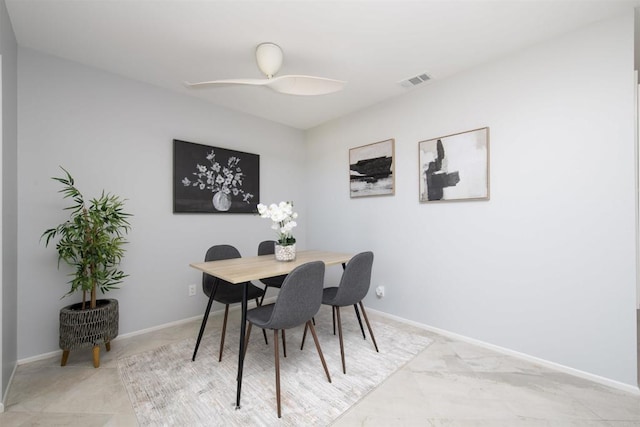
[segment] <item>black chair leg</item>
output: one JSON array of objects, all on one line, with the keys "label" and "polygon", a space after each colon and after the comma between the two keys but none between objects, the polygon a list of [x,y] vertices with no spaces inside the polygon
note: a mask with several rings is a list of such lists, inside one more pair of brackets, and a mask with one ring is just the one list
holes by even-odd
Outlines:
[{"label": "black chair leg", "polygon": [[377,353],[378,351],[378,347],[369,322],[363,303],[360,300],[359,304],[362,311],[363,316],[367,325],[373,343]]},{"label": "black chair leg", "polygon": [[333,328],[333,334],[336,335],[336,306],[332,306],[332,310]]},{"label": "black chair leg", "polygon": [[260,306],[264,303],[263,302],[266,295],[266,292],[268,288],[269,287],[265,285],[264,292],[262,296],[258,305]]},{"label": "black chair leg", "polygon": [[[267,344],[268,346],[268,341],[266,333],[266,332],[263,328],[263,334],[266,346]],[[262,300],[258,301],[257,297],[256,299],[256,302],[257,306],[261,306],[262,305],[262,301],[264,298],[265,293],[264,295],[263,293]],[[266,289],[265,290],[266,292]]]},{"label": "black chair leg", "polygon": [[363,337],[363,339],[366,339],[366,337],[361,319],[360,314],[358,309],[357,304],[354,304],[355,314],[356,312],[357,319],[359,323]]},{"label": "black chair leg", "polygon": [[192,357],[192,361],[195,361],[196,355],[203,335],[209,315],[213,301],[213,292],[212,292],[207,305],[203,319],[198,336],[197,340]]},{"label": "black chair leg", "polygon": [[282,329],[281,332],[282,337],[283,355],[284,357],[288,357],[286,355],[286,344],[285,333],[285,329]]},{"label": "black chair leg", "polygon": [[308,328],[308,326],[306,323],[305,326],[302,339],[300,350],[303,350],[304,343],[305,341]]}]

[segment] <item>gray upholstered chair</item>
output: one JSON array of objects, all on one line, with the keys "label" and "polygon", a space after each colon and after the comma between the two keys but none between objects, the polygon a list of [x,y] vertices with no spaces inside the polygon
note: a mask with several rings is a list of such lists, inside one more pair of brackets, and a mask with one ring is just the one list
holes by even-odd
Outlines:
[{"label": "gray upholstered chair", "polygon": [[[283,282],[287,275],[278,276],[260,279],[261,282],[265,285],[264,294],[262,297],[261,301],[261,305],[269,287],[281,288]],[[275,254],[275,241],[271,240],[267,240],[261,242],[258,247],[258,256],[264,255]]]},{"label": "gray upholstered chair", "polygon": [[[219,302],[225,305],[225,310],[220,343],[219,356],[219,361],[221,361],[224,344],[229,305],[242,302],[243,294],[243,284],[233,284],[203,273],[202,282],[202,287],[203,291],[209,298],[191,361],[194,361],[204,332],[213,301]],[[211,261],[240,258],[241,256],[238,250],[234,247],[230,245],[216,245],[209,248],[205,256],[205,261]],[[265,291],[249,282],[247,300],[255,299],[257,305],[260,305],[259,297],[263,297]],[[265,341],[267,340],[266,334],[263,330]]]},{"label": "gray upholstered chair", "polygon": [[[370,287],[372,265],[374,256],[371,251],[356,254],[346,265],[338,287],[326,287],[323,291],[322,304],[332,306],[334,326],[334,335],[335,331],[336,318],[337,319],[338,331],[343,371],[346,375],[346,369],[342,327],[340,313],[340,307],[353,305],[364,337],[366,339],[358,311],[358,304],[359,304],[373,343],[376,352],[378,352],[378,347],[372,330],[362,301],[367,294]],[[304,340],[306,336],[306,328],[303,335],[301,349],[304,344]]]},{"label": "gray upholstered chair", "polygon": [[277,414],[281,418],[280,379],[278,337],[278,332],[304,324],[311,332],[328,381],[332,381],[311,319],[318,311],[321,305],[325,265],[320,261],[315,261],[298,266],[289,274],[283,283],[276,302],[272,304],[255,308],[247,312],[247,318],[248,324],[245,345],[245,353],[247,348],[252,325],[265,329],[274,329],[274,348],[276,383]]}]

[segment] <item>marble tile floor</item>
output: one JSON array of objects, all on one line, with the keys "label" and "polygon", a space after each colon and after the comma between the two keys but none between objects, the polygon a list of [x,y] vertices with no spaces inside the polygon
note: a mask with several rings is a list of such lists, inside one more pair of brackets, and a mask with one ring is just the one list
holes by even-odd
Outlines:
[{"label": "marble tile floor", "polygon": [[[409,326],[401,325],[417,334],[427,335],[434,340],[432,344],[334,422],[334,426],[346,427],[355,426],[528,426],[640,426],[640,396],[624,392],[466,343]],[[145,334],[114,340],[111,352],[102,351],[100,369],[92,368],[90,350],[72,351],[66,367],[59,367],[59,356],[18,366],[6,400],[5,412],[0,414],[0,425],[4,427],[23,426],[137,426],[137,421],[117,369],[117,358],[144,351],[197,335],[199,321],[190,322]],[[220,327],[221,318],[211,315],[209,328]],[[370,313],[372,319],[383,322],[395,321]],[[239,319],[238,311],[230,313],[232,321]]]}]

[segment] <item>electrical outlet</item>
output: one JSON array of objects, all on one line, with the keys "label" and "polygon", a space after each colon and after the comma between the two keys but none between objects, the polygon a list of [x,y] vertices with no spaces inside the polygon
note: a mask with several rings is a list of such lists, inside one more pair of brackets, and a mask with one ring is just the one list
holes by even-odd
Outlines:
[{"label": "electrical outlet", "polygon": [[375,291],[377,297],[380,298],[384,297],[385,293],[385,289],[384,286],[378,286]]},{"label": "electrical outlet", "polygon": [[190,284],[188,287],[188,295],[191,296],[195,296],[196,294],[196,284]]}]

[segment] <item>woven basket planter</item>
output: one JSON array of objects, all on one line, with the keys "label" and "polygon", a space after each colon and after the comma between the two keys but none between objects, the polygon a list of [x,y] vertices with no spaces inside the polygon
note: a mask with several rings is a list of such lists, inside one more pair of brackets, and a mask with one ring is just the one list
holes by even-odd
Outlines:
[{"label": "woven basket planter", "polygon": [[[60,310],[59,322],[60,322],[59,336],[59,346],[67,355],[70,350],[85,348],[95,348],[102,344],[106,344],[109,351],[109,342],[118,336],[118,332],[119,312],[118,301],[114,299],[102,299],[97,301],[97,308],[81,310],[81,303],[73,304],[65,307]],[[63,365],[66,364],[65,356],[63,356]]]}]

